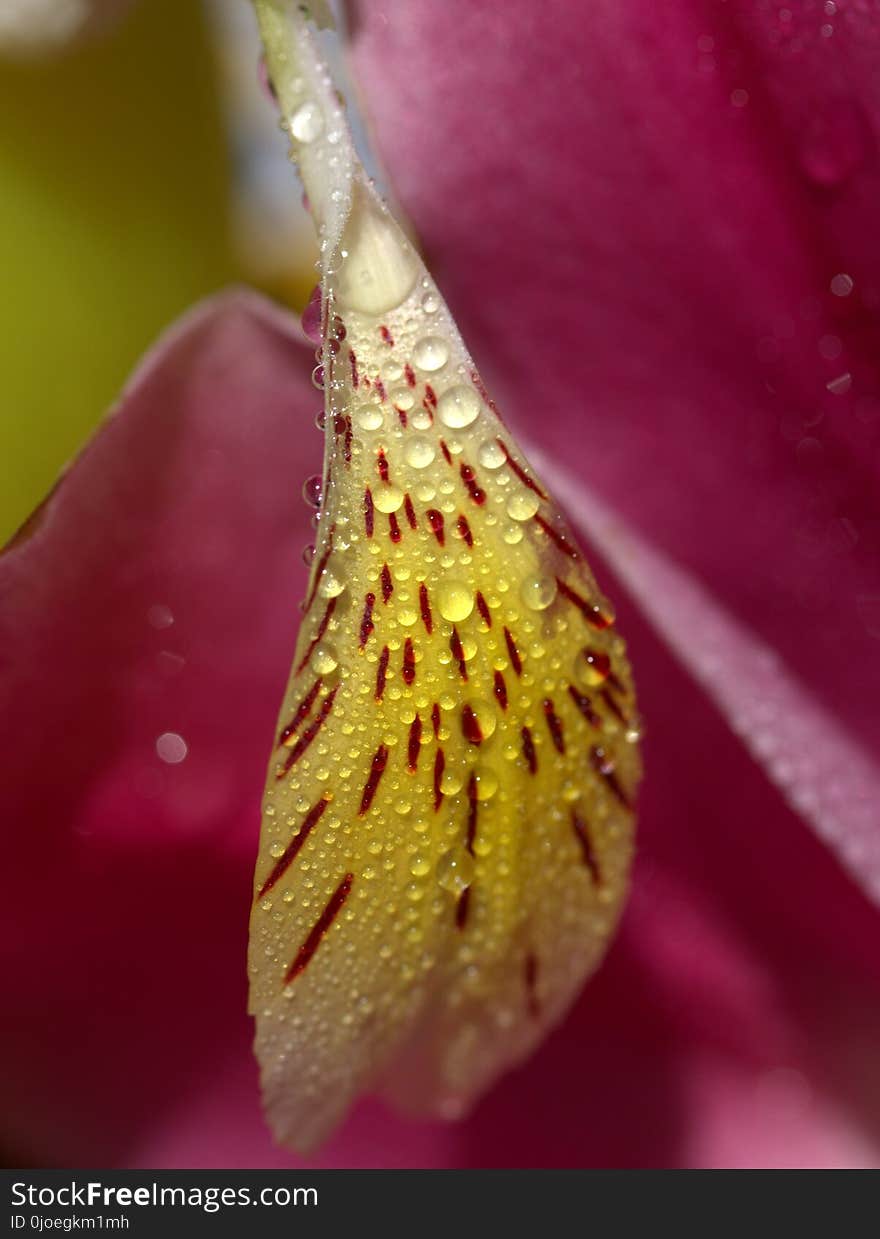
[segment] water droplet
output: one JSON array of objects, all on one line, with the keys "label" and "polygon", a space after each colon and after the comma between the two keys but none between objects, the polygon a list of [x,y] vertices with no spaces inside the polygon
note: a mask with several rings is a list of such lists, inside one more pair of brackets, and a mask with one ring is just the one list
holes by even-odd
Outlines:
[{"label": "water droplet", "polygon": [[418,430],[426,430],[430,428],[432,424],[432,417],[425,408],[420,408],[415,411],[411,418],[411,423],[414,428]]},{"label": "water droplet", "polygon": [[302,553],[303,562],[308,566],[313,562],[316,551],[315,545],[310,544],[305,546]]},{"label": "water droplet", "polygon": [[458,848],[447,853],[440,858],[437,864],[436,873],[438,884],[444,889],[455,895],[460,895],[473,881],[475,870],[475,861],[464,848]]},{"label": "water droplet", "polygon": [[327,643],[319,643],[312,652],[311,663],[317,673],[325,676],[335,670],[338,665],[338,657],[333,647]]},{"label": "water droplet", "polygon": [[418,469],[425,468],[433,462],[436,454],[434,446],[430,438],[414,437],[407,442],[405,450],[405,459],[410,466]]},{"label": "water droplet", "polygon": [[429,860],[424,855],[418,854],[412,858],[410,865],[410,872],[416,877],[421,877],[426,875],[430,872],[431,864]]},{"label": "water droplet", "polygon": [[174,617],[169,607],[163,604],[156,603],[149,607],[147,614],[147,618],[150,625],[156,629],[161,630],[171,626],[174,622]]},{"label": "water droplet", "polygon": [[322,304],[321,287],[316,285],[302,314],[301,323],[304,334],[315,345],[321,345]]},{"label": "water droplet", "polygon": [[304,483],[302,489],[302,496],[305,502],[310,506],[314,508],[320,508],[322,496],[322,479],[320,475],[311,475]]},{"label": "water droplet", "polygon": [[321,108],[315,101],[307,100],[294,112],[289,122],[289,131],[292,137],[303,143],[310,143],[320,136],[324,128],[324,118]]},{"label": "water droplet", "polygon": [[402,387],[391,390],[388,397],[391,404],[396,408],[405,412],[412,408],[415,402],[414,396],[408,388]]},{"label": "water droplet", "polygon": [[319,390],[323,390],[324,386],[325,373],[323,365],[318,365],[313,370],[311,374],[311,381],[313,386]]},{"label": "water droplet", "polygon": [[439,398],[437,409],[438,415],[446,426],[457,429],[470,425],[478,416],[481,405],[480,398],[472,387],[464,385],[457,385],[445,391]]},{"label": "water droplet", "polygon": [[849,372],[845,372],[830,380],[826,385],[827,390],[833,394],[838,395],[844,394],[850,390],[852,386],[852,374]]},{"label": "water droplet", "polygon": [[431,372],[441,369],[447,362],[449,355],[447,343],[442,337],[434,336],[425,336],[415,344],[412,355],[414,364],[421,370]]},{"label": "water droplet", "polygon": [[540,611],[549,607],[557,595],[557,585],[554,577],[544,574],[534,576],[526,578],[520,588],[520,596],[524,604],[531,610]]},{"label": "water droplet", "polygon": [[749,103],[749,96],[747,90],[740,88],[736,88],[731,92],[730,99],[732,106],[739,108],[744,108]]},{"label": "water droplet", "polygon": [[401,507],[404,499],[403,491],[398,487],[392,484],[384,484],[373,491],[373,499],[375,507],[378,511],[387,514],[395,512]]},{"label": "water droplet", "polygon": [[501,467],[507,459],[506,454],[500,444],[494,438],[481,443],[478,449],[478,461],[483,467],[491,470]]},{"label": "water droplet", "polygon": [[510,495],[506,505],[508,514],[513,520],[522,521],[530,519],[539,510],[539,497],[532,491],[524,488]]},{"label": "water droplet", "polygon": [[321,575],[318,590],[322,597],[329,598],[338,597],[346,589],[346,583],[344,579],[329,568],[327,568]]},{"label": "water droplet", "polygon": [[585,648],[576,656],[574,673],[576,681],[587,687],[595,687],[604,683],[610,673],[611,663],[609,656],[601,651]]},{"label": "water droplet", "polygon": [[437,594],[437,602],[440,613],[446,620],[455,623],[466,619],[474,609],[474,595],[473,590],[463,583],[455,580],[444,580],[439,587]]},{"label": "water droplet", "polygon": [[187,757],[188,747],[184,739],[179,733],[167,732],[160,735],[155,742],[155,746],[157,754],[161,760],[169,764],[179,764]]},{"label": "water droplet", "polygon": [[355,413],[355,420],[359,428],[365,430],[375,430],[381,428],[384,423],[384,416],[380,406],[373,404],[366,404],[359,407]]},{"label": "water droplet", "polygon": [[439,306],[438,298],[431,293],[426,293],[422,299],[421,304],[422,310],[427,314],[435,314]]},{"label": "water droplet", "polygon": [[488,700],[481,698],[471,698],[464,704],[469,707],[483,740],[487,739],[493,735],[496,729],[497,721],[497,714],[495,708]]},{"label": "water droplet", "polygon": [[474,778],[477,801],[485,801],[489,799],[497,792],[499,785],[499,779],[497,774],[491,767],[480,764],[474,771]]},{"label": "water droplet", "polygon": [[854,286],[854,282],[851,276],[845,273],[838,273],[832,279],[830,283],[830,290],[834,296],[842,298],[847,296],[851,293]]}]

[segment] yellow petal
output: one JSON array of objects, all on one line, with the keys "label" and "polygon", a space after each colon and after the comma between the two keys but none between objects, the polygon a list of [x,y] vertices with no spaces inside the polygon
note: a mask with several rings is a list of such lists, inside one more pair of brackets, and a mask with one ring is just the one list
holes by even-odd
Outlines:
[{"label": "yellow petal", "polygon": [[[460,1114],[503,1072],[528,1054],[565,1012],[601,958],[622,908],[632,850],[634,797],[639,775],[638,724],[625,645],[569,527],[497,414],[443,300],[415,250],[360,173],[336,102],[325,85],[306,22],[270,2],[259,4],[270,67],[294,134],[294,148],[322,235],[326,451],[318,546],[267,786],[251,928],[251,995],[266,1109],[277,1138],[302,1151],[321,1141],[363,1091],[380,1092],[408,1111],[450,1117]],[[277,54],[282,33],[292,82],[287,84]]]}]

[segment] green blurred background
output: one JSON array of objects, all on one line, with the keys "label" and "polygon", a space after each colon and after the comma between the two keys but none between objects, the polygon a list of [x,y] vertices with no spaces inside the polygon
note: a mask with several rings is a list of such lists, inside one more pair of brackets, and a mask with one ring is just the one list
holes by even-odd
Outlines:
[{"label": "green blurred background", "polygon": [[[132,366],[164,326],[195,300],[231,281],[254,278],[233,239],[233,173],[227,129],[229,99],[221,107],[216,39],[209,37],[202,5],[175,0],[153,0],[135,6],[126,20],[99,40],[38,62],[0,62],[0,263],[3,283],[0,323],[0,545],[33,509],[112,403]],[[300,264],[300,275],[271,289],[297,304],[309,281]],[[247,73],[255,79],[253,59]]]}]

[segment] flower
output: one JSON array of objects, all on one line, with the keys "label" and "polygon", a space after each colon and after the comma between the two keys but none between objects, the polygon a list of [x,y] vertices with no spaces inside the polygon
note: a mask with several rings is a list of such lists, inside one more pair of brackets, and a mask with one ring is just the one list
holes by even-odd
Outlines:
[{"label": "flower", "polygon": [[[641,535],[607,543],[635,598],[618,597],[649,729],[634,898],[606,965],[544,1049],[458,1126],[408,1124],[366,1104],[317,1160],[324,1165],[866,1165],[876,1162],[877,915],[865,895],[785,802],[807,787],[800,810],[821,826],[866,892],[876,888],[876,836],[850,837],[862,809],[850,776],[873,779],[869,664],[876,616],[871,557],[872,333],[870,232],[854,228],[875,163],[868,135],[842,181],[786,158],[798,142],[797,100],[817,65],[832,97],[822,124],[872,115],[855,71],[837,69],[838,46],[865,30],[812,31],[810,14],[791,6],[803,45],[795,61],[777,26],[697,28],[691,10],[612,12],[573,32],[550,9],[510,4],[501,20],[481,10],[410,6],[401,27],[365,10],[358,58],[376,113],[392,172],[487,378],[509,414],[549,455],[544,474],[580,473]],[[160,345],[129,388],[119,411],[71,471],[24,539],[0,561],[9,737],[3,820],[8,822],[6,972],[20,1018],[3,1033],[8,1145],[28,1160],[136,1165],[288,1164],[268,1143],[258,1112],[242,980],[229,966],[241,954],[264,753],[293,639],[306,515],[293,504],[309,442],[291,431],[314,405],[294,332],[281,315],[239,295],[198,311]],[[798,722],[777,705],[780,686],[811,707],[810,755],[838,754],[835,790],[813,785],[810,767],[784,770],[773,742]],[[646,606],[675,620],[673,647],[687,655],[717,621],[714,661],[701,656],[699,688],[640,614],[634,599],[645,590]],[[849,363],[851,389],[825,391],[830,336]],[[737,685],[741,651],[776,651],[759,682]],[[718,706],[748,713],[747,739],[766,760],[770,779],[729,727]],[[562,92],[549,69],[591,66],[589,90]],[[514,153],[529,150],[529,176],[514,183]],[[585,490],[584,509],[593,526],[605,518]],[[417,128],[409,90],[432,124]],[[370,65],[382,64],[383,86],[370,88]],[[638,110],[623,87],[639,74]],[[738,186],[736,196],[713,185],[709,173]],[[833,291],[838,274],[853,280],[846,297]]]}]

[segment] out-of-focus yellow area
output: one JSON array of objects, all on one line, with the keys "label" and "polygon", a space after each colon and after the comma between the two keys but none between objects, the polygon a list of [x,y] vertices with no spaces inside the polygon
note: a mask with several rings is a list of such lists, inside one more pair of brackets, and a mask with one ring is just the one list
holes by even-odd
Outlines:
[{"label": "out-of-focus yellow area", "polygon": [[51,486],[61,466],[75,454],[113,400],[132,365],[165,325],[196,299],[239,276],[228,227],[229,177],[226,141],[216,95],[214,68],[199,5],[172,0],[141,3],[110,36],[51,60],[26,64],[0,63],[0,544],[13,532]]}]

